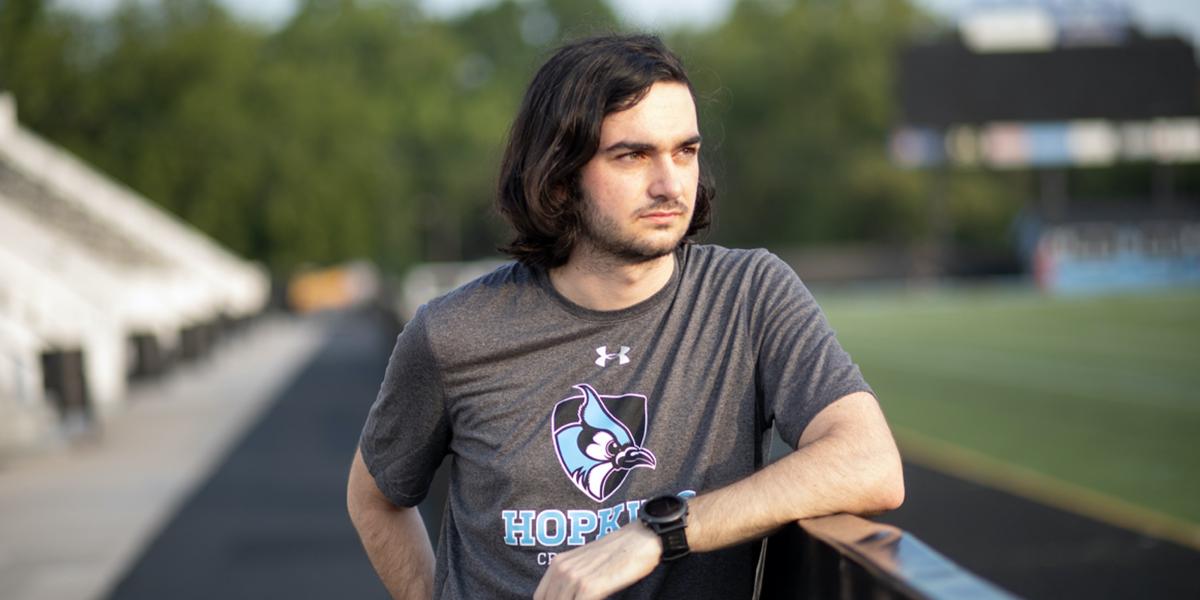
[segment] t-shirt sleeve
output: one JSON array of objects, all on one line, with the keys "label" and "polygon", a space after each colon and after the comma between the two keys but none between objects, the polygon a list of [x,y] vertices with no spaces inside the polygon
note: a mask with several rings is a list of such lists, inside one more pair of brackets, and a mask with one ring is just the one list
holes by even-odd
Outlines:
[{"label": "t-shirt sleeve", "polygon": [[418,311],[399,336],[390,358],[379,394],[368,415],[359,443],[364,462],[382,492],[395,504],[401,506],[415,506],[424,499],[433,476],[447,452],[450,434],[439,370],[430,342],[426,311]]},{"label": "t-shirt sleeve", "polygon": [[859,369],[840,345],[815,299],[793,270],[779,258],[768,252],[758,284],[757,328],[761,341],[758,358],[758,385],[762,392],[765,426],[774,423],[781,437],[794,447],[808,424],[820,411],[841,397],[857,391],[871,392]]}]

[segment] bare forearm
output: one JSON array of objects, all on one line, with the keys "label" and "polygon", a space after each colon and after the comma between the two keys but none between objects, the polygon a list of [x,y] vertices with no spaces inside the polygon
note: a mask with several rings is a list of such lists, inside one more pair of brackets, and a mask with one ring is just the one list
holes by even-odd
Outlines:
[{"label": "bare forearm", "polygon": [[[715,491],[698,496],[689,503],[688,540],[693,551],[708,551],[762,536],[784,524],[798,519],[840,512],[871,514],[897,508],[903,499],[903,483],[899,456],[891,435],[872,397],[848,396],[827,409],[852,415],[855,419],[837,419],[837,424],[823,431],[806,432],[799,449],[750,477]],[[822,427],[822,423],[815,421],[810,427]]]},{"label": "bare forearm", "polygon": [[[889,430],[873,396],[863,393],[843,397],[815,417],[801,438],[797,451],[748,478],[691,500],[686,535],[691,550],[700,552],[718,549],[761,536],[792,520],[837,512],[874,513],[897,507],[904,498],[899,456]],[[535,592],[535,600],[555,600],[559,598],[600,598],[625,588],[647,575],[659,563],[662,542],[643,524],[635,521],[601,539],[556,557]]]},{"label": "bare forearm", "polygon": [[392,505],[379,491],[357,454],[351,471],[348,489],[348,507],[351,518],[371,562],[392,597],[399,600],[428,600],[432,595],[435,559],[428,536],[417,509]]}]

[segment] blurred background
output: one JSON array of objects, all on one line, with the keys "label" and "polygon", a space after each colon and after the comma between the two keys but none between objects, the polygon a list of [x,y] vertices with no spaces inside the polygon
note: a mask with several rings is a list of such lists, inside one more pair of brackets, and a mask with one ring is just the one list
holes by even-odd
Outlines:
[{"label": "blurred background", "polygon": [[619,0],[0,0],[0,598],[364,596],[383,594],[341,508],[345,469],[399,327],[420,303],[494,267],[508,233],[490,206],[503,139],[533,70],[564,40],[605,31],[656,30],[686,60],[699,97],[705,164],[717,181],[716,217],[703,242],[770,249],[791,264],[811,288],[882,401],[909,467],[909,503],[887,519],[1006,589],[1028,597],[1200,595],[1188,572],[1200,566],[1200,132],[1200,7],[1192,0],[711,0],[683,3]]}]

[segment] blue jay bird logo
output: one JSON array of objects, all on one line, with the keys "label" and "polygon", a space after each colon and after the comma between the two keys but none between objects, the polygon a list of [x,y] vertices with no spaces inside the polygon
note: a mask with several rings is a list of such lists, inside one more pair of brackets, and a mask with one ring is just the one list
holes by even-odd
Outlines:
[{"label": "blue jay bird logo", "polygon": [[565,473],[580,490],[597,502],[603,502],[621,486],[632,469],[641,467],[655,469],[657,460],[650,450],[642,446],[645,437],[646,399],[643,395],[601,396],[588,383],[574,386],[582,395],[565,399],[556,404],[552,417],[553,437],[557,454]]}]

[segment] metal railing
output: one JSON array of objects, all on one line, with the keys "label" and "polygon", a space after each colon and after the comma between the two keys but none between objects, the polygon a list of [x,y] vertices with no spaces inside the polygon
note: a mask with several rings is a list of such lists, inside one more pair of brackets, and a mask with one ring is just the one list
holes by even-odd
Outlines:
[{"label": "metal railing", "polygon": [[1015,597],[963,569],[903,530],[850,515],[840,514],[824,517],[801,520],[775,533],[769,538],[763,572],[761,600],[806,599],[884,599],[893,598],[916,599],[1009,599]]}]

